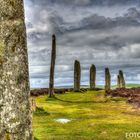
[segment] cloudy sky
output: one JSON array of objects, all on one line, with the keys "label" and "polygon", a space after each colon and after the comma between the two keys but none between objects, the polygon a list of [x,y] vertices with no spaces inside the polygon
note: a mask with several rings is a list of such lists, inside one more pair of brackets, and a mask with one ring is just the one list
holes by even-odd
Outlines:
[{"label": "cloudy sky", "polygon": [[57,58],[55,74],[55,86],[62,86],[73,85],[73,64],[75,59],[80,60],[82,69],[82,85],[88,85],[89,81],[89,68],[91,64],[95,64],[97,67],[97,85],[104,85],[104,68],[109,67],[111,72],[112,78],[112,84],[116,84],[116,76],[120,68],[124,71],[127,84],[128,83],[140,83],[140,0],[25,0],[25,7],[26,21],[28,40],[29,61],[30,75],[30,82],[32,88],[37,87],[48,87],[49,75],[50,56],[51,46],[51,35],[55,33],[57,38]]}]

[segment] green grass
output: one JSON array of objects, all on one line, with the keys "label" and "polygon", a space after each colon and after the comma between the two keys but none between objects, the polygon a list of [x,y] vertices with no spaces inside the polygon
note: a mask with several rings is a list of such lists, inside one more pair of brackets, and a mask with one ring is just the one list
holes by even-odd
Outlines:
[{"label": "green grass", "polygon": [[[140,87],[140,84],[126,84],[126,88],[136,88]],[[112,85],[111,88],[113,89],[117,88],[117,85]],[[101,88],[103,88],[104,90],[104,86],[100,86],[102,85],[96,87]]]},{"label": "green grass", "polygon": [[128,89],[129,88],[136,87],[140,87],[140,84],[127,84]]},{"label": "green grass", "polygon": [[[140,87],[140,84],[126,84],[126,88],[136,88]],[[117,86],[115,85],[113,86],[111,87],[113,88],[117,88]]]},{"label": "green grass", "polygon": [[[134,108],[130,105],[126,103],[126,99],[122,98],[109,98],[104,97],[104,91],[90,91],[83,93],[69,93],[61,95],[56,95],[56,98],[48,98],[47,96],[43,96],[35,98],[38,107],[36,112],[34,113],[33,120],[34,136],[39,140],[126,140],[125,135],[126,132],[140,132],[140,111]],[[72,121],[64,124],[54,121],[60,118],[72,119]]]}]

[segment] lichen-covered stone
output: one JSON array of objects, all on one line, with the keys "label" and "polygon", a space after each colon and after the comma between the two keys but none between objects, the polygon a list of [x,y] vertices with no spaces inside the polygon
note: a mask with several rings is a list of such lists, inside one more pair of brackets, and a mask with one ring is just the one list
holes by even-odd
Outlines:
[{"label": "lichen-covered stone", "polygon": [[125,88],[125,82],[124,75],[122,70],[119,71],[120,83],[120,88]]},{"label": "lichen-covered stone", "polygon": [[23,2],[23,0],[0,0],[0,16],[1,20],[8,20],[6,19],[11,20],[16,19],[20,19],[22,18],[23,20],[24,16],[24,12],[20,12],[23,11],[23,7],[22,9],[21,5]]},{"label": "lichen-covered stone", "polygon": [[49,88],[49,97],[55,96],[54,95],[54,75],[55,67],[56,53],[56,36],[54,35],[52,35],[52,47],[51,60],[50,71],[50,75]]},{"label": "lichen-covered stone", "polygon": [[111,89],[111,77],[110,73],[109,68],[105,68],[105,89],[106,91]]},{"label": "lichen-covered stone", "polygon": [[4,54],[5,45],[3,41],[1,39],[0,44],[0,58],[2,58]]},{"label": "lichen-covered stone", "polygon": [[120,75],[117,75],[117,88],[120,88],[121,87],[120,82]]},{"label": "lichen-covered stone", "polygon": [[77,60],[75,60],[74,67],[74,91],[76,92],[80,91],[80,85],[81,75],[81,71],[80,62]]},{"label": "lichen-covered stone", "polygon": [[90,68],[90,89],[95,89],[96,87],[96,69],[95,65],[92,65]]},{"label": "lichen-covered stone", "polygon": [[34,112],[36,111],[36,106],[37,108],[36,103],[36,102],[34,98],[32,98],[31,101],[31,106],[32,108],[31,107],[33,113]]},{"label": "lichen-covered stone", "polygon": [[30,102],[29,98],[30,98],[29,90],[28,61],[27,55],[26,36],[24,19],[23,2],[22,0],[0,0],[0,56],[0,140],[6,140],[4,139],[8,138],[11,140],[31,140],[32,138],[31,117]]}]

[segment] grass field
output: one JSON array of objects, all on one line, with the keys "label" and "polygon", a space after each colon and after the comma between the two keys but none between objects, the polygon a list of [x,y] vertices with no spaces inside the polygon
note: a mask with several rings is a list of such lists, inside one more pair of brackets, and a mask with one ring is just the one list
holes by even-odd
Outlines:
[{"label": "grass field", "polygon": [[[104,97],[104,91],[89,91],[84,93],[69,93],[61,95],[56,95],[56,98],[51,99],[45,96],[36,97],[37,111],[34,113],[33,120],[34,135],[36,138],[36,140],[126,140],[125,134],[131,132],[140,132],[140,111],[134,108],[130,105],[126,103],[126,99],[122,98],[109,98]],[[71,120],[67,123],[62,123],[57,121],[60,119],[66,119]],[[128,139],[131,140],[131,138]]]}]

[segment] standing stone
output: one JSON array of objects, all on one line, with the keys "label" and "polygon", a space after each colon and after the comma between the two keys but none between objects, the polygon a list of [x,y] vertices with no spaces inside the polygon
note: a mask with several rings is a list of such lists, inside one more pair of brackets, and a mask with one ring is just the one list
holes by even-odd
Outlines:
[{"label": "standing stone", "polygon": [[124,75],[122,70],[119,71],[120,83],[120,88],[125,88],[125,82]]},{"label": "standing stone", "polygon": [[74,90],[75,92],[79,92],[80,90],[80,85],[81,75],[81,71],[80,62],[77,60],[75,60],[74,67]]},{"label": "standing stone", "polygon": [[49,97],[53,97],[54,95],[54,75],[55,67],[56,53],[56,39],[55,35],[52,35],[52,47],[51,60],[50,72],[50,76],[49,89]]},{"label": "standing stone", "polygon": [[95,65],[92,65],[90,68],[90,88],[91,90],[96,88],[96,69]]},{"label": "standing stone", "polygon": [[105,68],[105,89],[106,91],[111,89],[111,77],[110,73],[109,68]]},{"label": "standing stone", "polygon": [[28,60],[27,56],[26,35],[24,19],[23,0],[0,0],[0,140],[31,140],[32,138],[31,118],[30,95],[29,91],[30,91],[29,87]]},{"label": "standing stone", "polygon": [[120,75],[117,75],[117,88],[120,88],[121,87],[120,82]]}]

